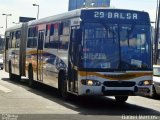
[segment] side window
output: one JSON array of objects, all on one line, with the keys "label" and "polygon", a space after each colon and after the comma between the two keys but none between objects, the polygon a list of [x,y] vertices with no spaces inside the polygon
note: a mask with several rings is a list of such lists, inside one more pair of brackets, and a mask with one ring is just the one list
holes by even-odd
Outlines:
[{"label": "side window", "polygon": [[19,31],[16,31],[16,39],[20,39],[21,33],[20,29]]},{"label": "side window", "polygon": [[153,66],[153,75],[158,76],[160,76],[160,67],[157,67]]},{"label": "side window", "polygon": [[38,48],[39,50],[43,50],[43,43],[45,35],[44,31],[39,31],[38,44]]},{"label": "side window", "polygon": [[50,39],[51,37],[49,36],[53,36],[54,32],[54,24],[50,24],[46,25],[46,33],[45,38],[46,36],[45,40],[45,44],[44,47],[46,48],[50,48]]},{"label": "side window", "polygon": [[48,24],[46,28],[46,33],[45,38],[46,36],[45,43],[45,48],[49,48],[58,49],[59,45],[59,31],[58,27],[59,29],[59,24],[57,23],[53,23],[55,24]]},{"label": "side window", "polygon": [[70,24],[69,21],[65,21],[61,23],[60,32],[60,44],[59,42],[60,46],[59,44],[59,49],[64,50],[68,49],[69,37],[70,28]]},{"label": "side window", "polygon": [[12,48],[15,48],[16,44],[16,35],[15,37],[16,33],[15,31],[13,32],[12,33]]},{"label": "side window", "polygon": [[8,50],[9,46],[10,35],[9,34],[11,33],[7,32],[5,34],[5,49]]},{"label": "side window", "polygon": [[20,30],[15,32],[15,36],[16,40],[15,47],[18,48],[20,47],[20,41],[21,31]]},{"label": "side window", "polygon": [[32,27],[28,29],[28,35],[27,48],[37,48],[37,34],[38,32],[36,27]]},{"label": "side window", "polygon": [[63,33],[63,26],[64,28],[63,24],[64,26],[63,22],[61,23],[59,23],[59,30],[58,28],[59,32],[59,35],[62,35]]},{"label": "side window", "polygon": [[68,49],[68,46],[69,36],[65,35],[61,35],[63,36],[60,36],[59,49],[63,49],[64,50]]},{"label": "side window", "polygon": [[63,21],[59,23],[55,23],[47,24],[46,29],[45,38],[45,42],[44,47],[47,48],[60,49],[64,50],[68,49],[68,45],[70,30],[70,24],[69,20],[65,20],[67,21]]},{"label": "side window", "polygon": [[8,48],[12,48],[12,33],[10,31],[10,36],[8,42]]},{"label": "side window", "polygon": [[4,48],[4,44],[5,46],[4,42],[4,38],[0,38],[0,50],[3,50]]},{"label": "side window", "polygon": [[54,35],[54,24],[51,24],[50,27],[50,36]]},{"label": "side window", "polygon": [[58,36],[58,31],[59,25],[60,24],[56,23],[54,25],[54,35],[57,36]]},{"label": "side window", "polygon": [[32,37],[31,32],[31,28],[29,28],[28,31],[28,37],[27,44],[27,48],[31,48],[32,44],[31,46],[31,35]]},{"label": "side window", "polygon": [[50,37],[52,38],[50,40],[51,46],[49,47],[56,49],[58,49],[59,45],[59,25],[60,24],[56,23],[54,25],[54,35]]}]

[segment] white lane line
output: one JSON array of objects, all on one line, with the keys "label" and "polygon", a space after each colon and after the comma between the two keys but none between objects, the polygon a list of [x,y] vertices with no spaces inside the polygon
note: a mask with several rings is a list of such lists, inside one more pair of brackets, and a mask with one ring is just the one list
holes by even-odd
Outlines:
[{"label": "white lane line", "polygon": [[9,89],[1,85],[0,86],[0,91],[2,91],[6,93],[8,93],[12,91],[12,90]]}]

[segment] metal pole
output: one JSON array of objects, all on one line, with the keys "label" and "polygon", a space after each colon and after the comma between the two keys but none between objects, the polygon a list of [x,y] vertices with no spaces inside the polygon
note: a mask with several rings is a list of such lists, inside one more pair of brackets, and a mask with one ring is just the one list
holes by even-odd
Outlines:
[{"label": "metal pole", "polygon": [[83,5],[83,7],[86,7],[86,0],[84,0]]},{"label": "metal pole", "polygon": [[155,35],[155,49],[154,60],[154,64],[157,64],[157,60],[159,56],[158,49],[158,41],[159,33],[159,29],[160,25],[159,27],[160,15],[160,2],[159,0],[159,5],[157,7],[158,14],[156,18],[157,18],[156,21]]},{"label": "metal pole", "polygon": [[6,29],[7,27],[7,14],[6,16]]},{"label": "metal pole", "polygon": [[38,20],[39,16],[39,5],[37,5],[38,7],[37,18]]},{"label": "metal pole", "polygon": [[7,28],[8,16],[12,16],[12,14],[1,14],[6,16],[6,28]]},{"label": "metal pole", "polygon": [[32,4],[33,6],[37,6],[38,7],[37,16],[37,20],[39,16],[39,5],[37,4]]}]

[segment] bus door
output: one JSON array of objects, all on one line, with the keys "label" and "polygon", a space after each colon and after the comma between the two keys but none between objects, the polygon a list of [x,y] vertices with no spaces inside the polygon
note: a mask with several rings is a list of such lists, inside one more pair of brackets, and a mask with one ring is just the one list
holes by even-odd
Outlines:
[{"label": "bus door", "polygon": [[43,30],[39,30],[38,33],[38,41],[37,56],[37,80],[41,82],[43,82],[43,44],[45,36],[45,31]]},{"label": "bus door", "polygon": [[80,53],[79,55],[80,51],[80,43],[82,36],[82,32],[80,28],[78,27],[80,26],[75,26],[71,28],[70,46],[69,49],[69,65],[68,69],[69,75],[69,90],[73,92],[78,92],[78,68]]}]

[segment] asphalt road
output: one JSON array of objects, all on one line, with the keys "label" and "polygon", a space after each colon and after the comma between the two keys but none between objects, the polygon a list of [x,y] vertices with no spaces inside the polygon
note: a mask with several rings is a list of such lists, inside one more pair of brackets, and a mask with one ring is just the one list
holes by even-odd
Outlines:
[{"label": "asphalt road", "polygon": [[68,119],[69,120],[123,120],[121,119],[130,120],[160,120],[160,97],[155,99],[151,98],[135,96],[129,98],[126,103],[122,104],[117,104],[114,99],[114,97],[78,97],[71,95],[68,101],[63,100],[59,95],[57,90],[48,86],[43,85],[39,84],[35,89],[29,88],[27,85],[27,79],[23,78],[20,82],[9,80],[8,75],[4,70],[0,70],[0,120],[51,120],[49,119],[55,120],[59,119],[64,120]]}]

